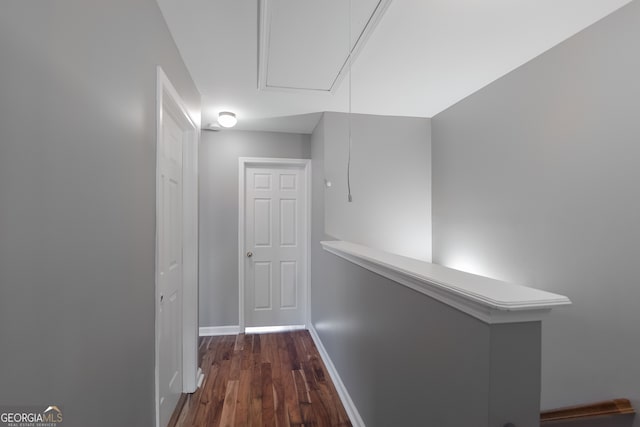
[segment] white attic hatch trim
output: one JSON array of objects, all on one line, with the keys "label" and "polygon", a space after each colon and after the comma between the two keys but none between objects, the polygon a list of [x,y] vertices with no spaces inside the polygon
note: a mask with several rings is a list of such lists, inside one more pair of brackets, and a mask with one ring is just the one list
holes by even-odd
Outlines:
[{"label": "white attic hatch trim", "polygon": [[[335,9],[336,4],[347,4],[347,16],[341,17],[348,22],[355,17],[358,21],[353,29],[349,26],[350,33],[355,35],[351,39],[351,52],[340,56],[325,34],[314,33],[310,25],[304,25],[304,21],[291,25],[296,28],[283,28],[282,22],[291,23],[292,19],[281,19],[297,0],[259,0],[258,59],[258,89],[289,92],[323,92],[334,93],[349,70],[349,59],[353,62],[362,50],[393,0],[360,0],[320,1],[317,6],[330,10],[332,3],[334,15],[343,9]],[[290,48],[297,43],[282,43],[283,38],[290,40],[303,40],[305,45],[319,45],[324,48],[302,53]],[[315,81],[303,83],[287,78],[286,74],[312,76],[318,68],[324,70],[323,77],[315,75]],[[359,7],[358,11],[373,5],[364,16],[351,17],[352,2]],[[274,55],[274,50],[281,52],[295,52],[297,57],[301,58],[298,64],[291,63],[292,55]],[[317,15],[311,12],[306,14],[309,22],[318,19]],[[274,30],[287,36],[273,39]],[[338,31],[335,27],[328,30],[334,37]],[[291,70],[295,65],[304,67],[303,70]],[[327,58],[327,52],[331,52],[330,56],[334,56],[333,61]],[[296,31],[303,27],[305,31]],[[280,71],[274,73],[274,69]]]}]

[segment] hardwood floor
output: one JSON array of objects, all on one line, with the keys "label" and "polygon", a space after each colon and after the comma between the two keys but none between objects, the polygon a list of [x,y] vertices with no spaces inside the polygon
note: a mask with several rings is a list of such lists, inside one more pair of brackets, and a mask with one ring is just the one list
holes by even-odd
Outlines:
[{"label": "hardwood floor", "polygon": [[175,426],[222,426],[277,427],[300,426],[352,426],[309,332],[305,330],[281,333],[237,335],[201,338],[200,349],[205,377],[203,384],[194,394],[188,396]]}]

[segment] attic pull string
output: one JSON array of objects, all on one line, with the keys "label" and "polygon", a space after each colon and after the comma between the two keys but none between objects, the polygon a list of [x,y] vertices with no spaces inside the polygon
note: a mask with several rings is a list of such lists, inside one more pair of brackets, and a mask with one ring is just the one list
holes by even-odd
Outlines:
[{"label": "attic pull string", "polygon": [[349,203],[351,203],[352,199],[350,179],[351,155],[352,149],[352,67],[351,31],[352,1],[353,0],[349,0],[348,25],[348,59],[347,57],[348,65],[348,76],[349,74],[348,83],[349,84],[348,91],[348,148],[347,171],[347,188],[348,192],[347,197]]}]

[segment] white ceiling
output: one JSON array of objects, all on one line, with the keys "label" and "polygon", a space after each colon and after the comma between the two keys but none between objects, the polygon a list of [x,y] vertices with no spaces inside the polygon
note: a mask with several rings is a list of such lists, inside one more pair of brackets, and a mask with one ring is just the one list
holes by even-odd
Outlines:
[{"label": "white ceiling", "polygon": [[294,0],[263,0],[260,9],[260,55],[259,72],[264,71],[262,88],[291,88],[330,91],[341,82],[340,75],[348,61],[349,49],[353,47],[366,27],[371,30],[375,25],[367,25],[381,1],[377,0],[357,0],[353,2],[354,10],[350,10],[348,1],[339,0],[306,1]]},{"label": "white ceiling", "polygon": [[[352,111],[360,113],[408,116],[431,117],[624,5],[631,0],[393,0],[354,63],[352,69]],[[203,98],[203,125],[214,122],[219,111],[228,110],[237,112],[239,129],[311,133],[322,111],[348,111],[348,79],[344,79],[335,92],[258,90],[258,40],[259,2],[255,0],[157,0],[183,58]],[[286,11],[286,18],[279,26],[278,38],[285,41],[287,32],[292,40],[311,40],[316,44],[304,50],[300,45],[291,51],[288,70],[286,50],[279,52],[279,65],[289,78],[299,73],[301,82],[313,72],[310,60],[300,60],[312,52],[322,60],[336,57],[336,33],[349,31],[327,25],[328,15],[323,16],[325,24],[311,28],[309,19],[318,16],[317,6],[332,3],[325,0],[294,0],[299,4],[307,3],[309,7]],[[371,9],[372,0],[352,0],[354,12]],[[364,19],[362,13],[353,13],[352,35]],[[269,0],[283,8],[292,0]],[[319,44],[308,34],[316,34],[328,42]],[[300,25],[291,25],[298,14]]]}]

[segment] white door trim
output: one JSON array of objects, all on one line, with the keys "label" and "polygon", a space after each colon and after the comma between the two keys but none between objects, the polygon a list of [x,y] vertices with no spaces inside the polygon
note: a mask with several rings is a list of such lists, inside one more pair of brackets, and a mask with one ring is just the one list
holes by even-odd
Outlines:
[{"label": "white door trim", "polygon": [[155,425],[159,427],[159,410],[159,308],[158,247],[159,225],[157,220],[160,209],[159,150],[162,134],[164,109],[171,109],[180,120],[180,125],[185,131],[187,136],[183,151],[183,289],[182,355],[183,392],[192,393],[197,389],[198,379],[197,353],[198,343],[198,168],[199,129],[188,113],[183,100],[159,65],[157,69],[156,116],[157,120],[156,139],[156,248],[155,294],[154,299],[155,317]]},{"label": "white door trim", "polygon": [[304,310],[304,320],[307,327],[311,324],[310,301],[311,247],[311,201],[312,197],[311,192],[311,159],[270,158],[239,157],[239,205],[238,228],[238,257],[239,291],[239,324],[241,332],[245,330],[244,296],[245,286],[245,270],[244,266],[245,258],[245,168],[254,166],[261,167],[296,166],[303,167],[306,184],[306,200],[305,204],[306,230],[306,244],[304,250],[304,255],[306,262],[305,282],[303,288],[305,294],[303,312]]}]

